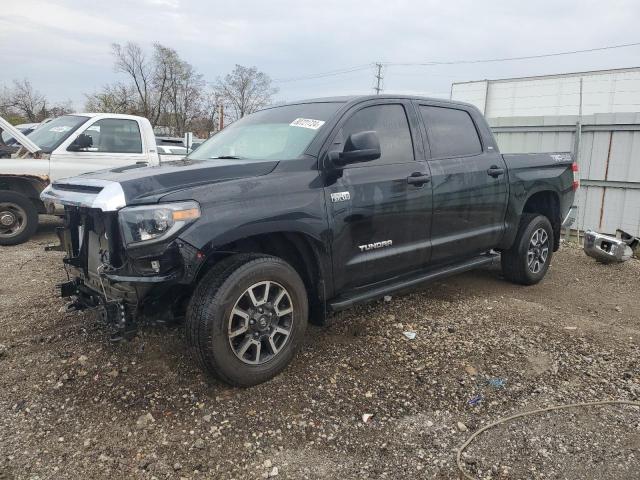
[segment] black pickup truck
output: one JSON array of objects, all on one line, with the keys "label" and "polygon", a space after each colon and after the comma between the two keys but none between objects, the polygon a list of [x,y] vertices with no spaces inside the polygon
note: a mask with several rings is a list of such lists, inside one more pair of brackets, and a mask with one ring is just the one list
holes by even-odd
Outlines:
[{"label": "black pickup truck", "polygon": [[71,280],[61,286],[62,296],[72,298],[71,308],[98,308],[115,327],[115,339],[126,336],[141,318],[155,320],[185,317],[187,341],[194,358],[207,372],[228,383],[243,386],[258,384],[278,374],[288,364],[302,340],[308,320],[319,324],[332,312],[501,259],[504,278],[517,283],[531,285],[541,281],[559,244],[561,225],[570,215],[577,183],[570,153],[501,155],[487,123],[478,110],[469,104],[408,96],[369,96],[318,99],[269,108],[243,118],[215,135],[185,159],[156,166],[136,165],[93,173],[54,182],[42,193],[41,200],[65,205],[65,225],[58,232]]}]

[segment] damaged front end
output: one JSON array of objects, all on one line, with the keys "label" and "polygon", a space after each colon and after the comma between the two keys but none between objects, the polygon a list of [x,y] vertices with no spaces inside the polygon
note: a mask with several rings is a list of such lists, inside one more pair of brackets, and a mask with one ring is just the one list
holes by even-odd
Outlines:
[{"label": "damaged front end", "polygon": [[587,255],[602,263],[619,263],[629,260],[633,255],[633,250],[640,245],[640,239],[629,234],[621,230],[617,230],[615,236],[598,233],[590,230],[585,233],[584,242],[584,250]]},{"label": "damaged front end", "polygon": [[66,255],[63,261],[70,280],[60,285],[60,296],[71,299],[70,310],[98,309],[103,319],[115,329],[111,339],[118,340],[134,333],[140,320],[164,322],[181,315],[198,267],[204,258],[198,250],[177,237],[178,233],[200,214],[196,202],[184,202],[180,204],[160,204],[126,207],[124,195],[118,183],[89,179],[71,179],[50,185],[41,195],[42,200],[63,204],[65,224],[57,230],[61,244],[53,249],[65,251]]}]

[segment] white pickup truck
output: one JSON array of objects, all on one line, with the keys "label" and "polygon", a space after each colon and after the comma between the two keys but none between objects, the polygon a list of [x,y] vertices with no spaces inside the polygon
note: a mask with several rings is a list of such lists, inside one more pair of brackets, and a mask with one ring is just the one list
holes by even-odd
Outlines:
[{"label": "white pickup truck", "polygon": [[101,113],[81,113],[58,117],[39,127],[26,137],[18,130],[0,117],[0,134],[8,131],[22,146],[11,158],[0,159],[0,245],[15,245],[26,241],[36,232],[38,224],[38,214],[53,213],[52,206],[45,206],[39,197],[41,192],[51,181],[88,172],[138,163],[157,165],[163,160],[177,160],[185,155],[162,155],[157,146],[152,126],[146,118],[128,115]]}]

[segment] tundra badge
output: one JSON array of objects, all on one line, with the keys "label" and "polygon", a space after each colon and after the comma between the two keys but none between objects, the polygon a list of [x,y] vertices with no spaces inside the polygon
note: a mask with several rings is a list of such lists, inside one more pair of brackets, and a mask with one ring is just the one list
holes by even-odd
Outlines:
[{"label": "tundra badge", "polygon": [[360,251],[363,252],[367,251],[381,248],[388,247],[392,245],[392,240],[384,240],[386,241],[382,241],[359,246]]}]

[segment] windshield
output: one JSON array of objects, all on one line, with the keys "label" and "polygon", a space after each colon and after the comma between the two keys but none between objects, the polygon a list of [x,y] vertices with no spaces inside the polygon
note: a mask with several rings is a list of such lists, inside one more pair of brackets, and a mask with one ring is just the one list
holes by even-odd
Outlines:
[{"label": "windshield", "polygon": [[[2,142],[6,145],[12,145],[16,143],[16,141],[10,133],[6,131],[4,131],[1,136],[2,140]],[[17,129],[22,133],[26,135],[27,135],[36,127],[24,127],[16,126]]]},{"label": "windshield", "polygon": [[204,160],[220,158],[234,159],[287,160],[296,158],[303,153],[326,121],[341,107],[341,103],[309,103],[311,104],[289,105],[263,110],[245,117],[233,123],[202,144],[199,148],[189,155],[189,159]]},{"label": "windshield", "polygon": [[43,152],[50,153],[66,139],[74,131],[88,119],[83,116],[66,115],[55,119],[38,128],[27,137],[40,147]]}]

